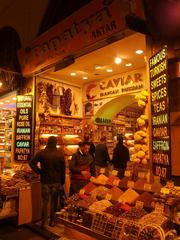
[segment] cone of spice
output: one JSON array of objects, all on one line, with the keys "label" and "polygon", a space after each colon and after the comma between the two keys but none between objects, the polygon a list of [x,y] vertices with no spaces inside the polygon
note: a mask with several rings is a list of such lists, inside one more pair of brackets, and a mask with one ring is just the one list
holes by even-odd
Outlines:
[{"label": "cone of spice", "polygon": [[83,187],[83,189],[84,189],[86,194],[90,194],[92,190],[93,191],[96,187],[92,182],[89,182],[88,184]]}]

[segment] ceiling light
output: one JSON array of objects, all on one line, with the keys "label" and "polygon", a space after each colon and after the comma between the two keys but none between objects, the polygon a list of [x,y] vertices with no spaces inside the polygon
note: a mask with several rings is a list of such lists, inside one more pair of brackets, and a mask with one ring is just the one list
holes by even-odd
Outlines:
[{"label": "ceiling light", "polygon": [[71,72],[70,75],[72,76],[76,76],[78,74],[74,72]]},{"label": "ceiling light", "polygon": [[16,97],[13,97],[12,100],[16,100]]},{"label": "ceiling light", "polygon": [[0,105],[3,105],[5,103],[1,102],[0,101]]},{"label": "ceiling light", "polygon": [[116,65],[117,64],[119,64],[123,61],[122,60],[120,57],[116,57],[114,61]]},{"label": "ceiling light", "polygon": [[126,67],[128,67],[132,66],[132,63],[129,63],[125,64]]},{"label": "ceiling light", "polygon": [[111,69],[106,69],[107,72],[113,72],[113,70]]},{"label": "ceiling light", "polygon": [[136,54],[140,54],[139,55],[143,53],[143,50],[139,49],[137,51],[136,49]]},{"label": "ceiling light", "polygon": [[3,110],[7,110],[8,109],[4,107]]},{"label": "ceiling light", "polygon": [[88,78],[89,77],[86,76],[82,77],[82,79],[87,80]]},{"label": "ceiling light", "polygon": [[7,103],[11,102],[9,100],[5,100],[6,104]]},{"label": "ceiling light", "polygon": [[2,86],[2,82],[0,82],[0,88]]},{"label": "ceiling light", "polygon": [[99,65],[95,65],[95,69],[97,70],[102,68],[103,67]]}]

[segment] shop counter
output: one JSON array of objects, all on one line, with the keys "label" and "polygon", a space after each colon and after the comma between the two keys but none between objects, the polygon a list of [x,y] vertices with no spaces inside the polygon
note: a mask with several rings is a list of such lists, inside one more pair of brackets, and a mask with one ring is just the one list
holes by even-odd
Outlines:
[{"label": "shop counter", "polygon": [[58,217],[57,222],[65,226],[65,232],[69,233],[68,234],[68,237],[79,240],[79,239],[94,240],[111,240],[112,238],[105,236],[99,233],[97,233],[88,228],[85,227],[69,221]]}]

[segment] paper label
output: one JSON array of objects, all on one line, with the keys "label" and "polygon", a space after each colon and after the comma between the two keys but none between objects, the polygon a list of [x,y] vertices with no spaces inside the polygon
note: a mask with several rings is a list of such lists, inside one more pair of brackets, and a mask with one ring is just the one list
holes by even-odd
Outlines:
[{"label": "paper label", "polygon": [[127,184],[128,187],[130,188],[134,188],[134,181],[128,181]]},{"label": "paper label", "polygon": [[159,203],[156,203],[155,206],[155,212],[163,214],[164,210],[164,204],[160,203],[162,204]]},{"label": "paper label", "polygon": [[105,199],[107,200],[111,200],[112,196],[111,194],[106,194]]},{"label": "paper label", "polygon": [[117,170],[113,170],[111,174],[114,176],[117,176],[118,172]]},{"label": "paper label", "polygon": [[144,190],[149,191],[151,191],[152,187],[151,184],[145,183],[144,186]]},{"label": "paper label", "polygon": [[90,182],[94,182],[95,181],[95,177],[91,177],[90,180]]},{"label": "paper label", "polygon": [[131,176],[131,172],[127,170],[126,170],[124,174],[124,176],[129,177]]},{"label": "paper label", "polygon": [[175,186],[173,181],[167,181],[166,186],[169,188],[174,188],[174,186]]},{"label": "paper label", "polygon": [[138,208],[143,209],[144,202],[140,201],[136,201],[136,205],[134,205]]},{"label": "paper label", "polygon": [[114,187],[115,186],[119,186],[119,185],[120,180],[119,179],[115,179],[113,182]]},{"label": "paper label", "polygon": [[170,189],[169,189],[165,187],[163,187],[163,189],[162,187],[160,191],[161,193],[167,195],[165,194],[170,194]]},{"label": "paper label", "polygon": [[100,171],[101,174],[104,174],[105,172],[105,168],[101,168]]},{"label": "paper label", "polygon": [[80,189],[79,194],[83,195],[85,192],[85,190],[84,189]]}]

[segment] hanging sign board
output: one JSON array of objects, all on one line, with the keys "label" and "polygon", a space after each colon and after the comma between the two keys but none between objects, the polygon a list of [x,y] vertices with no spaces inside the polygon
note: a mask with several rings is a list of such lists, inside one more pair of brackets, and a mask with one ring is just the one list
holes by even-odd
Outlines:
[{"label": "hanging sign board", "polygon": [[168,97],[168,86],[167,63],[167,48],[165,47],[162,49],[149,59],[149,66],[151,98],[151,102],[152,124],[152,151],[153,173],[158,176],[162,179],[169,179],[171,174],[170,153],[170,127]]},{"label": "hanging sign board", "polygon": [[136,0],[131,3],[129,1],[119,0],[94,0],[77,11],[44,33],[35,40],[32,44],[25,48],[19,50],[18,54],[21,67],[23,75],[29,75],[57,62],[71,55],[96,43],[123,31],[127,28],[126,25],[125,16],[133,12],[136,16],[143,17],[143,11],[140,0]]},{"label": "hanging sign board", "polygon": [[17,96],[17,102],[16,107],[17,105],[16,121],[15,140],[15,161],[22,162],[27,162],[31,160],[32,140],[32,118],[33,100],[33,96],[31,95],[21,95]]}]

